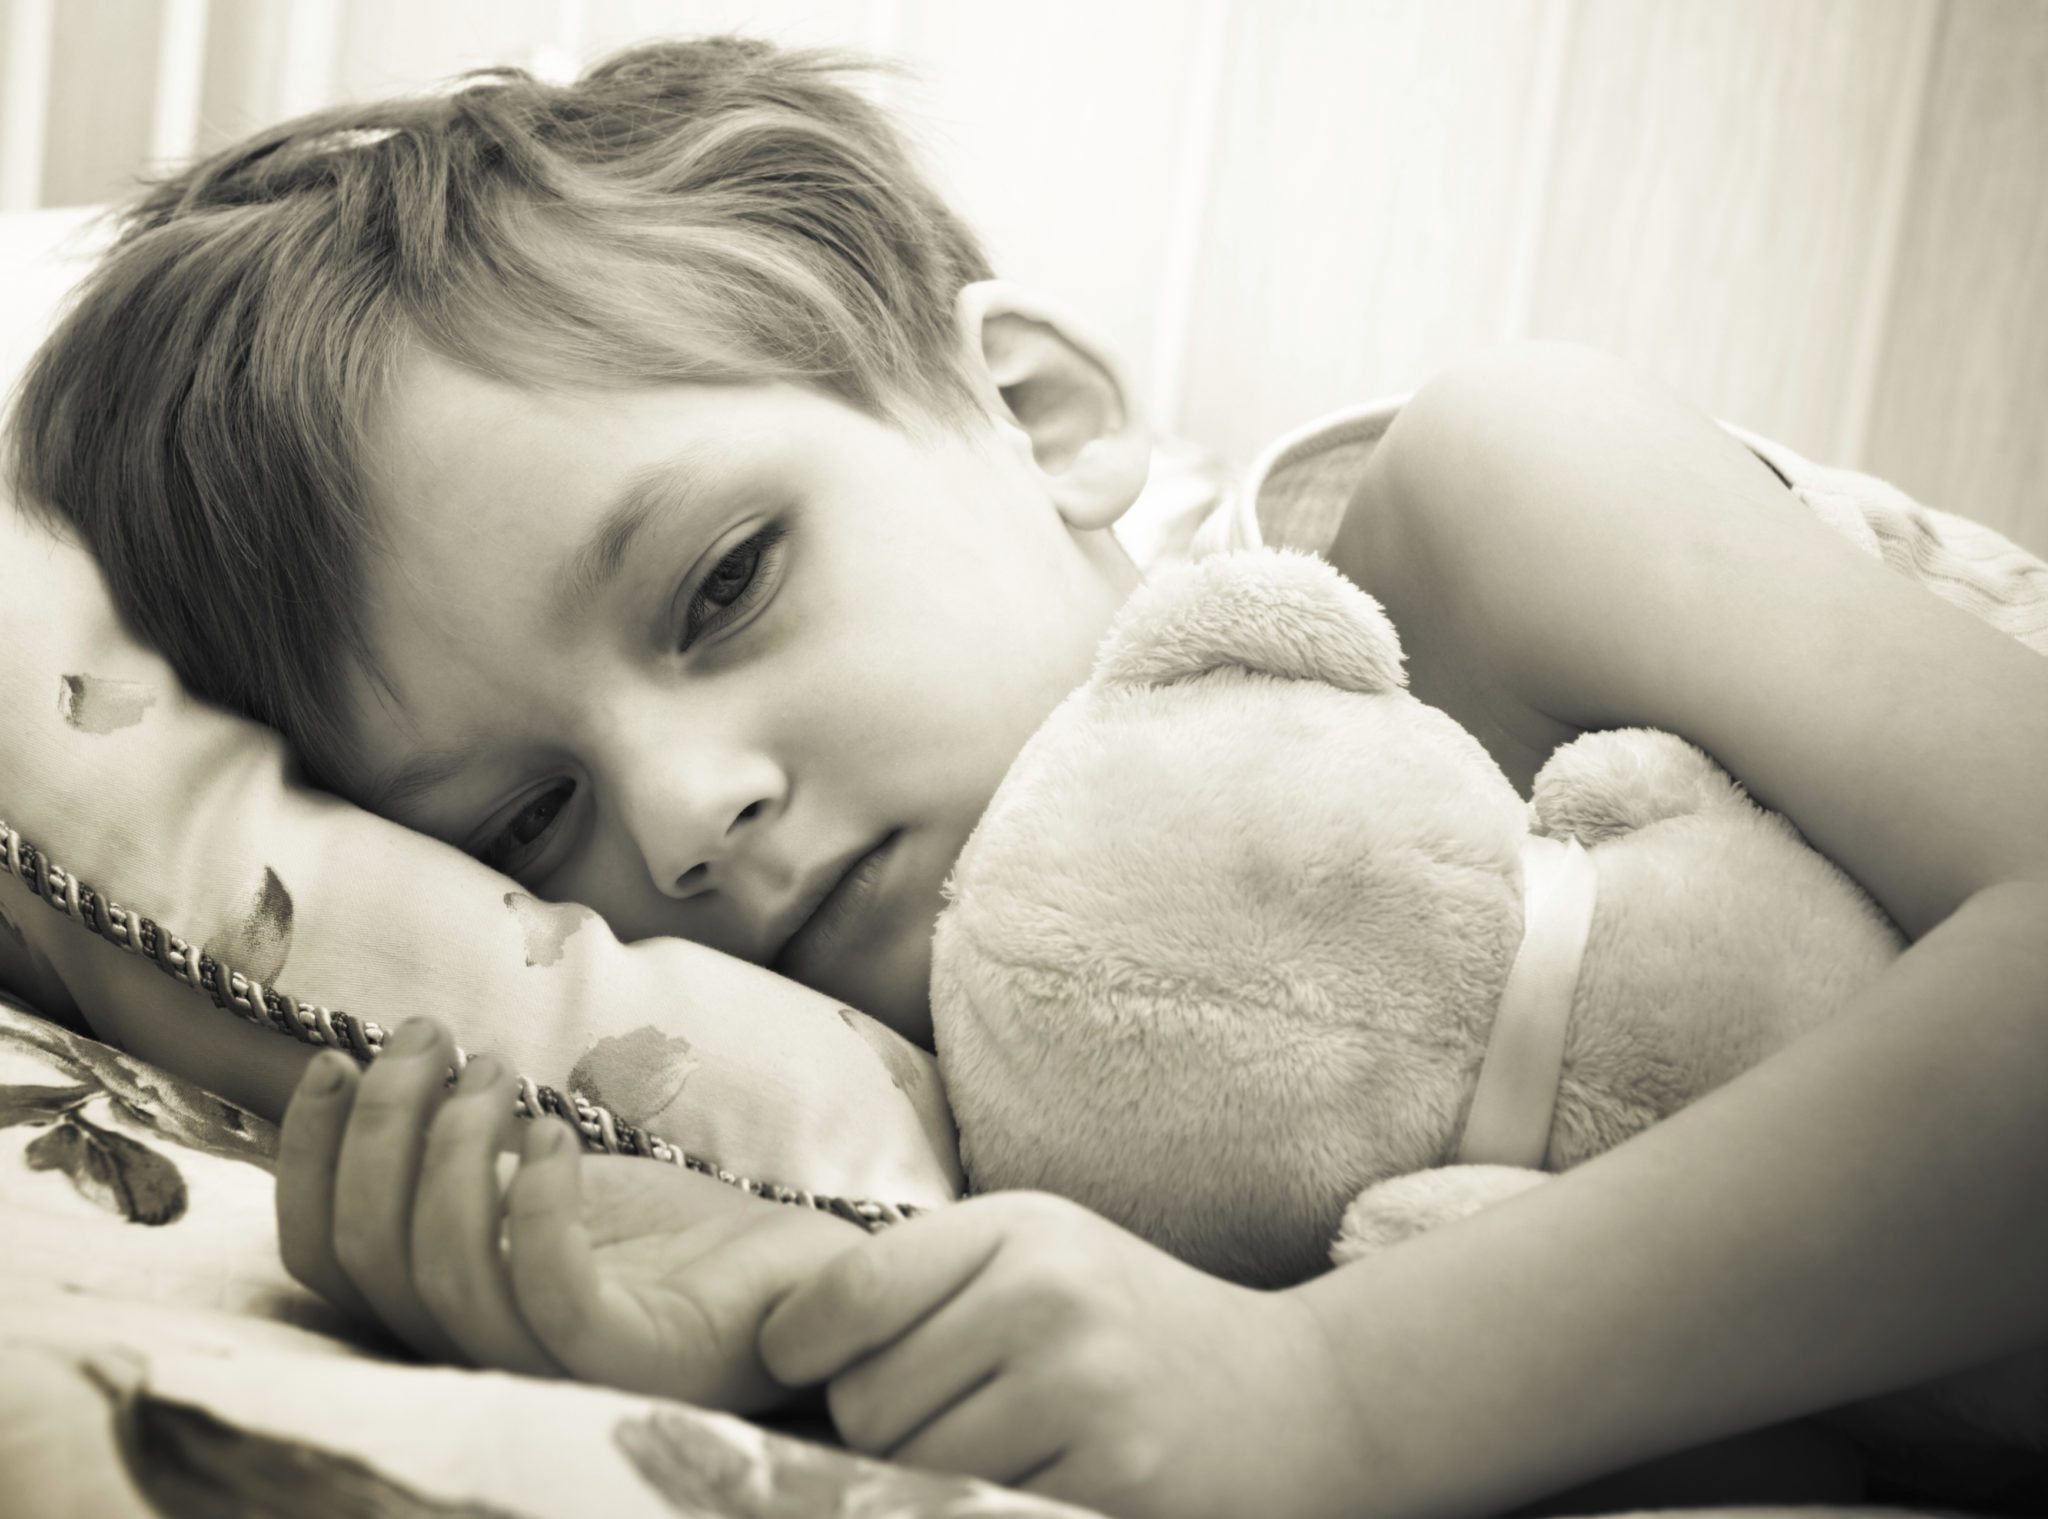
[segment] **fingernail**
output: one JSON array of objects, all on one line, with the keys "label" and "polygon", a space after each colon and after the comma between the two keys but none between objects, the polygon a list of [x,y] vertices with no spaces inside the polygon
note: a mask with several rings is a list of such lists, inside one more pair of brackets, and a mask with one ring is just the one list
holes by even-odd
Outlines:
[{"label": "fingernail", "polygon": [[329,1096],[340,1088],[345,1072],[344,1057],[327,1051],[315,1057],[309,1064],[302,1079],[302,1089],[312,1096]]},{"label": "fingernail", "polygon": [[459,1089],[469,1091],[480,1090],[496,1082],[503,1069],[497,1058],[486,1053],[470,1057],[460,1073],[457,1084]]},{"label": "fingernail", "polygon": [[436,1036],[436,1029],[431,1021],[423,1018],[414,1018],[402,1024],[385,1046],[385,1053],[406,1056],[422,1053],[430,1048]]},{"label": "fingernail", "polygon": [[537,1121],[535,1134],[530,1144],[530,1153],[537,1159],[551,1158],[564,1152],[571,1138],[566,1125],[552,1118],[544,1118]]}]

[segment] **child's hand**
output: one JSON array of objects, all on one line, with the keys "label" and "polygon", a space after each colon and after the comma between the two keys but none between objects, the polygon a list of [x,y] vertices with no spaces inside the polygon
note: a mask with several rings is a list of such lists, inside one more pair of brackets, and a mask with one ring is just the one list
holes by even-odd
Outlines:
[{"label": "child's hand", "polygon": [[780,1301],[761,1328],[761,1356],[772,1375],[793,1386],[826,1380],[833,1421],[847,1444],[866,1453],[984,1478],[1121,1515],[1286,1515],[1353,1511],[1367,1492],[1357,1471],[1358,1431],[1326,1342],[1296,1295],[1244,1289],[1191,1268],[1076,1204],[1043,1193],[988,1194],[924,1215],[859,1242]]},{"label": "child's hand", "polygon": [[[426,1021],[407,1024],[365,1073],[340,1054],[313,1061],[284,1119],[277,1190],[281,1251],[292,1274],[340,1306],[386,1327],[426,1357],[544,1375],[567,1375],[739,1412],[761,1411],[789,1398],[760,1366],[758,1328],[773,1302],[865,1234],[830,1214],[756,1199],[706,1176],[644,1158],[584,1155],[567,1124],[516,1120],[512,1074],[489,1056],[472,1058],[451,1095],[442,1085],[454,1054],[447,1034]],[[498,1152],[518,1146],[524,1128],[523,1160],[507,1190],[497,1180]]]}]

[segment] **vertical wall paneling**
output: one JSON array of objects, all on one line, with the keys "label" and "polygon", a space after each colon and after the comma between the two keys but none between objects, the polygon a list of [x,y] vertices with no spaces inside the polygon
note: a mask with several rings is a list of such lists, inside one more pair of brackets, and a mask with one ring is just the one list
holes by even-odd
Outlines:
[{"label": "vertical wall paneling", "polygon": [[[940,189],[984,238],[999,274],[1050,293],[1134,371],[1154,352],[1161,273],[1168,266],[1181,138],[1205,10],[1201,5],[1101,5],[1098,0],[1043,0],[1027,9],[936,0],[903,0],[902,56],[912,71],[892,101],[899,119],[918,141]],[[1141,406],[1156,416],[1156,404],[1141,370],[1131,375]]]},{"label": "vertical wall paneling", "polygon": [[585,53],[586,61],[636,42],[656,38],[734,31],[764,37],[786,46],[829,46],[869,50],[889,19],[878,14],[878,0],[584,0],[587,12]]},{"label": "vertical wall paneling", "polygon": [[1197,272],[1185,375],[1184,428],[1233,463],[1243,463],[1274,435],[1332,407],[1408,389],[1455,355],[1497,339],[1513,239],[1509,234],[1547,8],[1526,0],[1323,0],[1319,3],[1239,5],[1231,13],[1214,180]]},{"label": "vertical wall paneling", "polygon": [[1894,111],[1892,137],[1884,153],[1885,181],[1870,233],[1871,258],[1856,321],[1848,375],[1842,394],[1836,463],[1859,468],[1865,463],[1867,430],[1874,397],[1906,214],[1936,61],[1940,33],[1953,0],[1939,0],[1922,11],[1910,48],[1905,90]]},{"label": "vertical wall paneling", "polygon": [[56,5],[49,60],[50,86],[45,124],[41,200],[52,207],[84,205],[129,195],[148,164],[158,46],[163,10],[157,0],[62,0]]},{"label": "vertical wall paneling", "polygon": [[53,41],[55,0],[3,0],[0,11],[0,135],[0,211],[31,209],[40,204],[49,82]]},{"label": "vertical wall paneling", "polygon": [[587,46],[588,26],[588,6],[585,0],[556,0],[551,46],[554,55],[551,76],[565,80],[573,78],[580,70]]},{"label": "vertical wall paneling", "polygon": [[1515,172],[1516,195],[1497,330],[1502,340],[1518,339],[1530,336],[1535,275],[1547,202],[1572,31],[1576,18],[1576,0],[1550,0],[1542,9],[1528,101],[1520,164]]},{"label": "vertical wall paneling", "polygon": [[213,152],[258,129],[323,107],[335,101],[335,60],[342,19],[342,0],[294,0],[288,5],[268,0],[209,0],[198,128],[198,148]]},{"label": "vertical wall paneling", "polygon": [[564,83],[573,80],[581,70],[587,30],[587,6],[583,0],[550,0],[542,12],[548,18],[545,27],[525,42],[519,52],[502,57],[497,61],[525,68],[539,78]]},{"label": "vertical wall paneling", "polygon": [[985,237],[1000,273],[1055,296],[1124,360],[1151,419],[1239,465],[1276,433],[1330,407],[1409,388],[1474,346],[1523,335],[1576,339],[1622,353],[1707,410],[1781,438],[1811,456],[1863,468],[2048,548],[2048,0],[1035,0],[1028,6],[957,0],[0,0],[0,210],[84,204],[126,195],[139,172],[336,101],[426,89],[465,69],[506,62],[559,78],[615,49],[655,37],[729,31],[879,54],[905,66],[855,81],[903,122],[944,192]]},{"label": "vertical wall paneling", "polygon": [[289,118],[304,114],[349,96],[347,90],[338,88],[339,55],[343,30],[342,0],[294,0],[284,11],[277,62],[276,117]]},{"label": "vertical wall paneling", "polygon": [[1194,49],[1177,152],[1177,162],[1154,321],[1153,342],[1145,380],[1153,427],[1163,432],[1180,433],[1183,388],[1189,335],[1194,321],[1195,275],[1208,216],[1209,188],[1213,181],[1226,41],[1232,0],[1205,0]]},{"label": "vertical wall paneling", "polygon": [[1625,354],[1716,415],[1765,431],[1815,457],[1840,457],[1842,405],[1887,184],[1896,113],[1915,91],[1931,0],[1725,0],[1711,5],[1582,0],[1569,61],[1532,304],[1532,331],[1586,341]]},{"label": "vertical wall paneling", "polygon": [[423,4],[418,0],[350,0],[340,10],[330,89],[332,99],[364,100],[436,86],[468,70],[502,64],[526,66],[545,61],[556,18],[553,0],[494,0],[490,5]]},{"label": "vertical wall paneling", "polygon": [[1864,450],[1867,467],[1928,502],[1996,526],[2039,554],[2048,555],[2048,8],[2033,0],[1969,0],[1950,6],[1942,31],[1892,285],[1891,303]]},{"label": "vertical wall paneling", "polygon": [[277,86],[283,52],[283,31],[287,18],[284,8],[253,0],[211,0],[204,44],[195,146],[199,152],[211,153],[284,116]]},{"label": "vertical wall paneling", "polygon": [[190,157],[197,145],[205,58],[208,0],[161,0],[162,14],[158,40],[148,155],[153,166],[172,166]]},{"label": "vertical wall paneling", "polygon": [[867,37],[864,44],[865,50],[877,56],[893,58],[901,54],[907,23],[902,0],[869,0]]}]

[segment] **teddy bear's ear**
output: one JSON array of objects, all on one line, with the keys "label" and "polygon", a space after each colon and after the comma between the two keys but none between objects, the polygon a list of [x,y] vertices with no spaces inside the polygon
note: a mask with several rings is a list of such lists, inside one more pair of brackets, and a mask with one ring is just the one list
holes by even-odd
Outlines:
[{"label": "teddy bear's ear", "polygon": [[1093,677],[1097,684],[1156,686],[1178,682],[1220,668],[1243,668],[1288,678],[1318,681],[1363,693],[1380,693],[1406,686],[1402,651],[1394,627],[1377,602],[1317,556],[1288,550],[1260,549],[1216,555],[1162,576],[1131,596],[1098,649]]}]

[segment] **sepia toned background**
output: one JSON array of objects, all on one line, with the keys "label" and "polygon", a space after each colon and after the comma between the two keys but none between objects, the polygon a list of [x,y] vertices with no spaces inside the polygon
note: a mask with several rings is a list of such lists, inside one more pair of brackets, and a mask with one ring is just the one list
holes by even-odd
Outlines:
[{"label": "sepia toned background", "polygon": [[1332,406],[1407,390],[1461,352],[1518,335],[1581,339],[1628,356],[1707,409],[1826,462],[1861,466],[2048,553],[2048,546],[2048,0],[788,0],[0,0],[0,210],[104,202],[144,167],[215,147],[257,126],[331,101],[422,88],[466,68],[508,62],[561,78],[610,49],[651,36],[729,30],[883,53],[908,67],[877,90],[906,120],[941,183],[987,238],[1003,273],[1050,288],[1124,354],[1154,421],[1241,467],[1270,436]]}]

